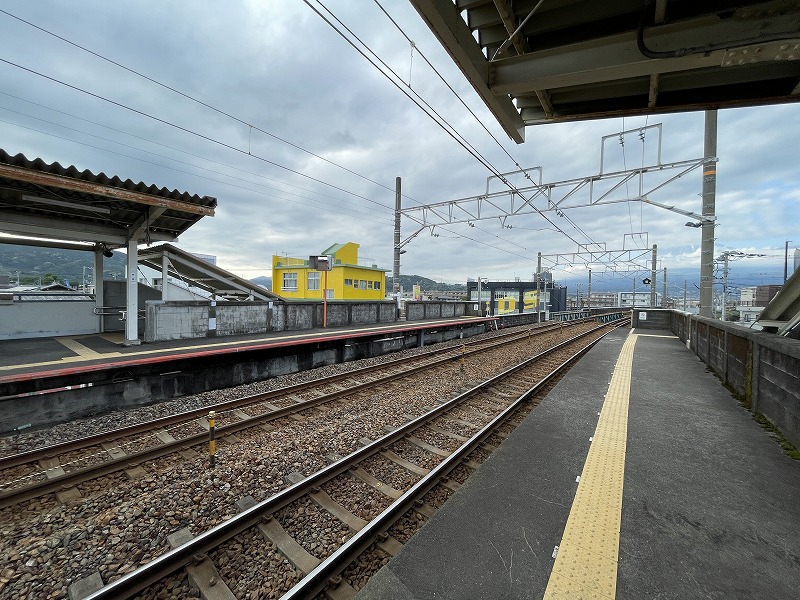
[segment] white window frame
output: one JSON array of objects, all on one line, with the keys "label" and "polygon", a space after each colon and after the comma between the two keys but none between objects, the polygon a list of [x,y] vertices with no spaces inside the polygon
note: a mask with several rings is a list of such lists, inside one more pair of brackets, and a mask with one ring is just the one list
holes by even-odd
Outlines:
[{"label": "white window frame", "polygon": [[317,271],[308,271],[307,283],[308,287],[306,288],[310,291],[320,291],[320,273]]},{"label": "white window frame", "polygon": [[282,291],[298,291],[298,272],[284,272],[282,280]]}]

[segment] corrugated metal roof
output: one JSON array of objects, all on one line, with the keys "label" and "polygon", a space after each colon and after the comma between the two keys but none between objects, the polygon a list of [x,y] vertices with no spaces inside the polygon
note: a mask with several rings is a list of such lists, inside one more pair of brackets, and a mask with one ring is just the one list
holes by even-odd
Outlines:
[{"label": "corrugated metal roof", "polygon": [[141,242],[172,241],[204,216],[213,216],[217,202],[216,198],[178,191],[99,173],[79,169],[74,166],[63,167],[59,162],[47,163],[41,159],[30,160],[22,154],[12,155],[0,148],[0,230],[11,234],[74,241],[101,243],[113,246],[122,246],[130,236]]},{"label": "corrugated metal roof", "polygon": [[21,153],[12,156],[0,148],[0,163],[74,179],[81,180],[106,186],[138,192],[144,194],[177,200],[211,208],[216,207],[216,199],[208,196],[202,197],[198,195],[148,184],[141,182],[136,183],[129,179],[123,180],[116,176],[110,177],[102,172],[95,174],[87,169],[82,171],[74,166],[63,167],[59,162],[47,163],[39,158],[31,160]]},{"label": "corrugated metal roof", "polygon": [[511,138],[522,143],[525,126],[546,123],[800,101],[800,59],[800,4],[794,0],[751,0],[691,2],[684,0],[547,0],[410,0]]}]

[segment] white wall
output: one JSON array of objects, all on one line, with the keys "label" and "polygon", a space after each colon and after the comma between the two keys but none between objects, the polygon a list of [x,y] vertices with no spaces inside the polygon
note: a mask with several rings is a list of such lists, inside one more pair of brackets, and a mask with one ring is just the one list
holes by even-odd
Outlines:
[{"label": "white wall", "polygon": [[99,333],[99,317],[94,314],[95,303],[94,299],[84,300],[33,300],[29,301],[17,300],[9,304],[5,303],[0,304],[0,339],[15,339],[90,334]]}]

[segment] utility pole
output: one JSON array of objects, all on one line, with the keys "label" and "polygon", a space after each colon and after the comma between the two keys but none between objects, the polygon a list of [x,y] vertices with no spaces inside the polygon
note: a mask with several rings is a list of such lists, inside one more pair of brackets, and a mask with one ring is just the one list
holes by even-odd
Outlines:
[{"label": "utility pole", "polygon": [[592,276],[592,272],[590,268],[588,271],[588,280],[587,301],[587,305],[590,309],[591,307],[591,302]]},{"label": "utility pole", "polygon": [[541,289],[541,266],[542,256],[541,252],[538,252],[537,257],[536,285],[537,295],[537,322],[542,322],[541,307],[542,292]]},{"label": "utility pole", "polygon": [[784,266],[783,283],[785,284],[787,280],[788,272],[788,250],[789,244],[793,241],[788,239],[785,243],[785,253]]},{"label": "utility pole", "polygon": [[663,288],[662,295],[661,308],[666,308],[667,290],[667,267],[664,267],[663,274]]},{"label": "utility pole", "polygon": [[701,215],[708,218],[702,222],[701,231],[700,305],[700,316],[712,317],[713,275],[714,243],[714,230],[716,175],[716,168],[715,159],[717,151],[717,110],[706,110],[705,115],[703,182],[702,191],[702,208]]},{"label": "utility pole", "polygon": [[394,230],[394,237],[393,276],[393,289],[399,307],[400,295],[400,259],[401,249],[400,244],[401,200],[401,178],[396,176],[396,190],[395,207]]},{"label": "utility pole", "polygon": [[655,243],[652,247],[652,256],[650,288],[650,308],[656,308],[656,277],[657,255],[657,246]]},{"label": "utility pole", "polygon": [[722,257],[724,262],[723,275],[723,289],[722,296],[721,319],[722,321],[726,321],[727,287],[728,289],[729,262],[729,258],[730,254],[727,252],[723,252]]},{"label": "utility pole", "polygon": [[684,284],[683,306],[683,311],[686,312],[687,310],[687,288],[688,280],[685,279]]}]

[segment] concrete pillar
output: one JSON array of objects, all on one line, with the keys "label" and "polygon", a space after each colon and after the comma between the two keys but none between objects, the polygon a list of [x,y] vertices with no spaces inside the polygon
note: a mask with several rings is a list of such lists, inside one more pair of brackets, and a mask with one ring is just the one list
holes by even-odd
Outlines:
[{"label": "concrete pillar", "polygon": [[126,295],[126,309],[125,334],[124,346],[139,345],[140,341],[138,337],[138,254],[137,241],[134,239],[128,241],[127,250],[127,272]]},{"label": "concrete pillar", "polygon": [[653,243],[652,250],[651,279],[650,284],[650,308],[653,309],[657,307],[656,295],[656,278],[657,256],[657,245]]},{"label": "concrete pillar", "polygon": [[[705,114],[704,157],[702,196],[702,216],[711,218],[715,216],[716,164],[712,159],[716,159],[717,147],[717,110],[706,110]],[[702,222],[701,233],[700,299],[700,316],[711,318],[712,314],[713,293],[714,227],[713,219]]]},{"label": "concrete pillar", "polygon": [[166,253],[162,255],[162,301],[167,302],[168,300],[168,271],[169,259]]},{"label": "concrete pillar", "polygon": [[[102,312],[101,308],[104,304],[103,271],[103,255],[102,250],[96,250],[94,253],[94,276],[95,298],[95,307],[97,314]],[[97,315],[98,322],[97,329],[98,333],[103,333],[104,329],[104,316],[101,314]]]}]

